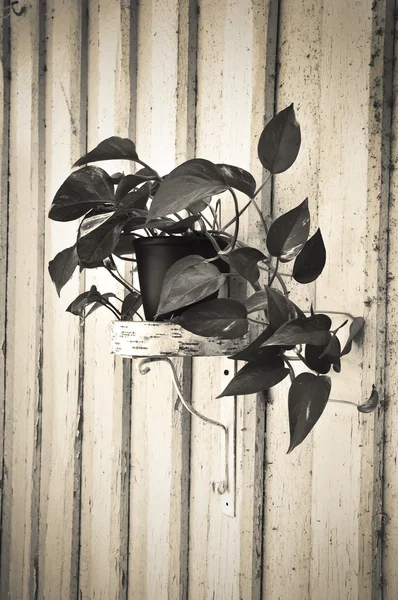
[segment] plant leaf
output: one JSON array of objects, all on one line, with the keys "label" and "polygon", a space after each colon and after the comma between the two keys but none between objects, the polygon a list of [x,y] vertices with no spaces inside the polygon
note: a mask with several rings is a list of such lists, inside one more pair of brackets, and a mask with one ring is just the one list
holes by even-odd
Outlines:
[{"label": "plant leaf", "polygon": [[242,192],[253,199],[256,188],[256,182],[254,178],[250,173],[243,169],[238,167],[225,164],[217,164],[217,166],[221,171],[225,181],[228,186],[238,190]]},{"label": "plant leaf", "polygon": [[287,452],[289,453],[303,441],[310,432],[320,417],[325,408],[329,398],[331,387],[331,381],[329,377],[325,376],[319,376],[309,373],[300,373],[294,380],[290,388],[288,398],[289,414],[290,436],[290,444]]},{"label": "plant leaf", "polygon": [[174,321],[181,325],[182,327],[195,334],[207,337],[217,337],[225,339],[232,339],[244,336],[248,330],[247,313],[246,309],[242,303],[232,299],[225,298],[223,299],[212,299],[192,307],[183,312],[183,314],[177,317]]},{"label": "plant leaf", "polygon": [[77,252],[80,260],[86,265],[102,261],[110,255],[117,245],[124,226],[129,218],[128,216],[115,214],[93,231],[79,239],[77,243]]},{"label": "plant leaf", "polygon": [[125,297],[123,301],[121,312],[122,320],[131,320],[134,315],[142,305],[142,298],[140,293],[134,292],[129,292]]},{"label": "plant leaf", "polygon": [[120,181],[116,190],[115,195],[115,200],[117,204],[131,191],[137,186],[141,184],[150,182],[154,178],[151,176],[132,174],[130,174],[123,177]]},{"label": "plant leaf", "polygon": [[253,284],[257,282],[260,276],[260,272],[257,266],[258,262],[266,258],[264,254],[255,248],[247,247],[243,247],[232,251],[228,256],[231,265],[240,275]]},{"label": "plant leaf", "polygon": [[327,315],[317,314],[313,317],[305,319],[294,319],[284,323],[263,345],[279,345],[283,346],[288,345],[306,344],[308,343],[317,346],[325,346],[329,342],[331,335],[329,330],[331,325],[331,320]]},{"label": "plant leaf", "polygon": [[[274,331],[269,325],[263,332],[245,348],[231,356],[229,358],[237,360],[243,360],[247,361],[256,360],[258,356],[263,356],[262,352],[259,354],[260,349],[265,349],[265,348],[261,348],[262,344],[268,339],[270,338]],[[269,355],[276,354],[279,352],[279,348],[273,347],[266,348],[272,351]]]},{"label": "plant leaf", "polygon": [[52,202],[49,213],[49,218],[56,221],[64,222],[74,220],[82,216],[94,207],[114,205],[114,193],[112,180],[108,174],[102,168],[91,166],[82,168],[70,174],[57,191]]},{"label": "plant leaf", "polygon": [[285,171],[293,164],[297,157],[301,143],[301,134],[300,127],[296,120],[293,104],[276,114],[265,127],[260,137],[258,145],[258,156],[260,161],[265,168],[273,174],[281,173]]},{"label": "plant leaf", "polygon": [[94,284],[90,289],[90,290],[82,293],[67,307],[66,311],[71,313],[77,316],[84,317],[84,310],[86,307],[88,305],[101,300],[101,295]]},{"label": "plant leaf", "polygon": [[151,182],[147,182],[138,189],[129,192],[122,198],[120,198],[117,207],[118,212],[142,210],[148,213],[147,209],[147,205],[152,189]]},{"label": "plant leaf", "polygon": [[243,395],[262,392],[276,385],[284,379],[289,373],[289,369],[285,368],[282,358],[278,356],[274,356],[267,361],[250,362],[240,369],[233,379],[229,383],[223,391],[217,398],[228,396]]},{"label": "plant leaf", "polygon": [[293,269],[293,277],[298,283],[305,284],[313,282],[319,277],[322,272],[326,262],[326,251],[320,230],[319,228],[311,238],[309,238],[300,252],[296,257]]},{"label": "plant leaf", "polygon": [[172,312],[180,308],[203,299],[217,291],[225,281],[225,275],[221,274],[217,267],[199,255],[190,255],[175,262],[168,270],[165,275],[162,288],[156,317],[162,314]]},{"label": "plant leaf", "polygon": [[372,385],[372,391],[370,396],[368,400],[363,404],[358,406],[358,411],[364,413],[370,413],[374,411],[377,407],[379,402],[379,395],[374,385]]},{"label": "plant leaf", "polygon": [[130,255],[134,254],[134,241],[136,238],[134,234],[126,233],[123,231],[116,246],[113,251],[113,254],[117,256]]},{"label": "plant leaf", "polygon": [[103,212],[102,209],[99,213],[95,208],[84,217],[80,224],[78,234],[78,238],[86,235],[108,220],[114,213],[114,210]]},{"label": "plant leaf", "polygon": [[60,296],[60,292],[64,285],[69,281],[78,265],[78,257],[75,244],[73,246],[65,249],[57,254],[49,263],[48,268],[50,276],[56,288],[58,296]]},{"label": "plant leaf", "polygon": [[193,215],[181,220],[177,221],[170,218],[165,218],[148,222],[146,223],[146,227],[151,228],[155,228],[161,231],[169,233],[184,233],[192,228],[193,224],[200,219],[200,215]]},{"label": "plant leaf", "polygon": [[365,322],[363,317],[356,317],[351,321],[350,327],[349,336],[345,345],[340,355],[341,356],[348,354],[351,350],[353,341],[357,335],[363,328]]},{"label": "plant leaf", "polygon": [[296,312],[295,307],[292,302],[281,293],[267,286],[266,288],[268,307],[268,317],[269,323],[274,331],[278,330],[284,323],[296,317]]},{"label": "plant leaf", "polygon": [[315,371],[320,374],[327,374],[331,367],[331,361],[329,357],[324,355],[325,346],[317,346],[310,344],[306,344],[305,351],[305,356],[306,364],[311,370]]},{"label": "plant leaf", "polygon": [[227,187],[220,169],[213,163],[204,159],[192,159],[174,169],[160,185],[153,199],[149,212],[148,220],[152,220],[156,217],[168,215],[188,208],[201,200],[205,200],[209,196],[225,191]]},{"label": "plant leaf", "polygon": [[[85,319],[99,308],[103,306],[104,306],[104,302],[95,302],[92,305],[90,309],[85,316]],[[105,300],[109,300],[109,298],[117,296],[113,293],[106,293],[100,295],[101,299]]]},{"label": "plant leaf", "polygon": [[261,290],[256,292],[251,296],[244,301],[244,305],[247,307],[248,314],[262,310],[266,310],[268,305],[268,298],[266,290]]},{"label": "plant leaf", "polygon": [[118,136],[112,136],[102,141],[92,150],[76,161],[72,167],[76,167],[87,164],[89,162],[93,162],[116,159],[124,159],[136,161],[138,160],[138,155],[137,155],[134,142],[126,138],[122,138]]},{"label": "plant leaf", "polygon": [[266,243],[270,254],[278,258],[282,262],[287,262],[293,259],[302,249],[307,240],[310,227],[310,216],[308,208],[308,199],[305,199],[300,205],[282,215],[273,222],[269,230]]}]

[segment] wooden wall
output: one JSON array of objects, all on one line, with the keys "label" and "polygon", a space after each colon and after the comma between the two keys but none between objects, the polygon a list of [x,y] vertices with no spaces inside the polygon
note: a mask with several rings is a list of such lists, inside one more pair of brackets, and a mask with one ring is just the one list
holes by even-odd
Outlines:
[{"label": "wooden wall", "polygon": [[[13,12],[6,0],[0,27],[0,347],[0,463],[0,600],[395,600],[398,596],[396,557],[398,548],[397,469],[398,428],[396,351],[397,331],[397,181],[395,21],[394,0],[333,1],[311,0],[54,0],[20,1]],[[304,139],[296,165],[263,190],[262,209],[277,215],[309,197],[314,229],[321,226],[329,258],[324,274],[309,290],[294,289],[292,296],[321,310],[345,310],[367,319],[364,335],[333,384],[333,398],[312,435],[289,456],[286,389],[273,394],[269,402],[253,396],[237,399],[237,466],[236,517],[223,515],[217,487],[223,458],[219,431],[193,419],[179,405],[165,365],[152,365],[150,375],[141,376],[135,363],[109,354],[109,318],[99,310],[83,324],[64,310],[72,299],[95,282],[103,292],[118,290],[112,278],[89,272],[73,278],[58,298],[47,271],[47,262],[62,248],[72,244],[76,226],[50,222],[46,217],[53,195],[81,154],[112,134],[134,138],[141,157],[164,172],[193,155],[243,166],[261,182],[262,172],[255,151],[264,121],[293,101]],[[222,385],[223,359],[177,359],[175,365],[194,406],[212,418],[220,418],[222,400],[214,400]],[[354,407],[368,397],[374,383],[383,400],[375,415],[360,415]],[[245,217],[242,233],[252,245],[264,242],[254,211]],[[109,165],[112,172],[132,167],[122,163]]]}]

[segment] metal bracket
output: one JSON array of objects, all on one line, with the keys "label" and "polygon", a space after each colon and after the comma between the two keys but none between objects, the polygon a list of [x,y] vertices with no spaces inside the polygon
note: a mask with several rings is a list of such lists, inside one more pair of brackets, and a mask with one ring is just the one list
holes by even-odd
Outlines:
[{"label": "metal bracket", "polygon": [[[228,396],[220,399],[220,418],[227,428],[228,434],[223,442],[222,452],[225,452],[225,460],[227,475],[228,486],[226,491],[221,497],[221,509],[223,514],[234,517],[236,513],[235,507],[236,505],[236,423],[237,401],[236,396]],[[236,362],[226,358],[221,361],[221,379],[222,389],[224,389],[231,379],[235,376]]]},{"label": "metal bracket", "polygon": [[[175,367],[171,359],[165,356],[154,356],[145,358],[141,360],[138,367],[141,374],[147,374],[150,370],[150,363],[163,361],[167,363],[171,370],[173,383],[179,398],[184,407],[194,416],[212,425],[219,427],[223,431],[222,442],[222,472],[219,484],[217,490],[221,496],[222,508],[223,513],[230,516],[235,516],[236,480],[236,397],[227,397],[221,399],[221,410],[223,422],[220,422],[205,416],[198,411],[187,401],[182,392]],[[235,362],[225,359],[222,362],[222,371],[221,382],[224,388],[234,375],[235,367]]]}]

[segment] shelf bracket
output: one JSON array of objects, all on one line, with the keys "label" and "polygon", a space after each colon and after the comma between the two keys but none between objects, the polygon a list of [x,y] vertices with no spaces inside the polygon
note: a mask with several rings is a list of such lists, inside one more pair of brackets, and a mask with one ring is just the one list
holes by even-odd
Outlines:
[{"label": "shelf bracket", "polygon": [[[222,512],[230,516],[235,516],[235,482],[236,460],[236,397],[228,397],[222,399],[222,412],[225,422],[223,423],[210,418],[204,415],[194,408],[185,398],[180,385],[175,367],[171,359],[165,356],[154,356],[141,359],[138,367],[141,374],[146,375],[150,370],[150,364],[154,362],[164,362],[169,365],[172,375],[173,384],[180,400],[183,406],[194,416],[209,424],[217,427],[222,430],[223,460],[222,476],[217,489],[218,493],[222,496]],[[230,380],[233,375],[231,367],[232,361],[225,361],[222,366],[222,378]]]}]

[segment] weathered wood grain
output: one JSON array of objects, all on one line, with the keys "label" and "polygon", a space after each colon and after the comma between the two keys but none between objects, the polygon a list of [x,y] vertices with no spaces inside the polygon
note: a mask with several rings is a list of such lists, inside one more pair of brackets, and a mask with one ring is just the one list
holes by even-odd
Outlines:
[{"label": "weathered wood grain", "polygon": [[37,1],[21,19],[11,19],[10,147],[9,173],[10,179],[9,198],[7,285],[6,391],[4,438],[4,465],[0,596],[4,598],[33,598],[37,592],[39,561],[39,512],[43,349],[42,342],[43,289],[44,165],[44,110],[43,61],[44,33],[40,24],[44,22],[44,4]]},{"label": "weathered wood grain", "polygon": [[[321,119],[319,221],[329,248],[329,263],[317,286],[317,309],[327,309],[332,303],[336,310],[344,310],[365,317],[365,328],[361,348],[355,344],[352,353],[343,366],[341,377],[334,377],[332,397],[362,403],[369,397],[374,383],[383,395],[383,374],[385,358],[386,243],[388,182],[383,176],[389,157],[383,147],[386,130],[389,126],[388,106],[390,81],[391,34],[391,2],[366,3],[348,6],[342,2],[334,4],[334,10],[323,12],[320,115]],[[329,428],[325,418],[315,437],[314,458],[319,457],[318,448],[329,445],[337,458],[323,462],[321,455],[314,465],[313,508],[313,556],[311,593],[332,599],[338,594],[346,593],[348,598],[379,598],[381,569],[378,532],[381,508],[381,446],[382,436],[380,415],[363,415],[348,411],[344,405],[335,405],[326,416],[330,415]],[[325,498],[325,485],[334,491]],[[327,590],[325,584],[326,573],[328,577]]]},{"label": "weathered wood grain", "polygon": [[394,43],[394,54],[392,62],[393,72],[393,86],[390,97],[388,93],[380,100],[389,102],[392,112],[392,118],[391,127],[384,128],[384,152],[388,151],[382,180],[385,186],[388,180],[387,167],[389,172],[390,193],[388,207],[389,211],[388,220],[387,271],[387,300],[386,323],[387,327],[386,350],[385,390],[383,407],[385,412],[384,419],[385,427],[384,436],[383,503],[376,520],[375,525],[379,530],[379,541],[382,546],[379,550],[378,560],[382,559],[382,578],[381,583],[382,597],[386,600],[393,600],[398,594],[398,573],[396,567],[396,561],[398,550],[398,482],[397,478],[398,436],[398,408],[397,395],[398,387],[397,364],[397,302],[398,298],[397,279],[398,236],[397,231],[398,220],[397,209],[397,191],[398,180],[397,165],[398,149],[397,140],[398,124],[397,101],[398,81],[397,58],[397,32],[395,18]]},{"label": "weathered wood grain", "polygon": [[[190,593],[194,599],[205,598],[259,598],[261,589],[264,416],[264,398],[249,397],[237,399],[237,489],[236,518],[231,518],[221,512],[221,500],[216,490],[223,459],[220,431],[194,420],[191,456]],[[198,99],[197,118],[197,155],[206,157],[213,161],[239,165],[253,172],[259,186],[262,176],[262,170],[257,158],[256,147],[264,122],[265,112],[269,114],[273,100],[273,82],[274,52],[271,48],[277,39],[271,34],[277,18],[276,3],[244,2],[225,1],[216,3],[202,2],[199,23]],[[193,381],[193,401],[196,408],[212,418],[219,419],[219,406],[223,400],[215,400],[221,386],[221,361],[204,358],[194,360]],[[254,210],[247,212],[241,221],[241,236],[254,246],[265,239]],[[226,197],[223,201],[223,217],[226,221],[234,209]]]},{"label": "weathered wood grain", "polygon": [[[74,244],[78,223],[54,223],[46,218],[45,227],[44,296],[43,377],[42,454],[40,512],[40,547],[39,598],[57,598],[67,600],[77,596],[79,559],[80,529],[81,413],[82,405],[79,358],[81,348],[79,319],[64,311],[80,292],[78,271],[62,291],[60,300],[47,271],[47,264],[57,253]],[[70,173],[71,164],[85,151],[86,124],[85,120],[86,98],[83,81],[85,73],[81,42],[85,29],[84,3],[66,0],[47,1],[47,40],[46,55],[47,73],[46,104],[46,213],[59,186]]]},{"label": "weathered wood grain", "polygon": [[[146,377],[139,375],[135,365],[133,374],[131,470],[131,494],[129,598],[139,600],[187,598],[189,482],[189,452],[190,416],[180,405],[172,385],[170,374],[164,365],[154,364]],[[141,157],[161,173],[166,173],[178,163],[192,157],[195,145],[195,122],[192,115],[195,103],[197,1],[166,1],[142,2],[139,10],[136,136],[137,148]],[[186,396],[190,395],[190,359],[174,359]]]},{"label": "weathered wood grain", "polygon": [[[307,600],[309,593],[311,542],[311,500],[313,447],[311,435],[290,454],[285,455],[289,444],[289,431],[287,397],[290,383],[287,379],[283,384],[271,390],[271,403],[267,406],[265,486],[263,598],[269,600],[288,599],[292,589],[296,600]],[[287,172],[273,177],[273,193],[272,204],[274,217],[296,206],[308,196],[311,215],[315,223],[312,227],[313,232],[316,226],[318,206],[319,174],[319,102],[320,96],[319,75],[321,20],[321,5],[313,2],[288,0],[280,4],[277,59],[276,96],[276,110],[281,110],[293,102],[302,133],[302,144],[296,162]],[[307,311],[314,300],[314,286],[295,285],[291,278],[285,278],[285,282],[291,292],[291,298]],[[283,265],[283,272],[290,273],[290,265]],[[299,373],[298,363],[293,363],[294,370]]]},{"label": "weathered wood grain", "polygon": [[[0,132],[1,139],[0,154],[1,175],[0,180],[0,345],[1,349],[0,362],[0,430],[4,433],[6,393],[6,337],[7,319],[6,315],[7,299],[7,268],[8,246],[8,177],[9,143],[10,95],[10,55],[9,22],[4,19],[0,21]],[[0,446],[0,520],[2,515],[3,481],[4,472],[3,453],[4,434],[2,434]],[[1,547],[1,527],[0,529],[0,549]]]},{"label": "weathered wood grain", "polygon": [[[378,98],[378,89],[382,90],[384,67],[388,60],[384,53],[385,33],[384,15],[391,9],[385,3],[349,4],[337,2],[323,10],[320,3],[307,2],[290,7],[284,2],[280,32],[281,52],[278,94],[291,93],[289,100],[295,102],[303,131],[303,145],[297,166],[303,165],[309,174],[300,179],[307,185],[311,178],[315,184],[313,190],[318,198],[318,218],[329,256],[327,266],[316,286],[316,310],[344,310],[367,317],[363,350],[354,345],[352,356],[345,358],[341,375],[333,377],[332,397],[360,403],[371,391],[371,379],[379,380],[383,359],[383,316],[385,265],[385,200],[386,189],[380,177],[385,163],[382,148],[386,96]],[[314,430],[312,460],[308,456],[302,478],[298,482],[296,470],[287,480],[290,485],[299,485],[301,490],[286,490],[282,498],[297,498],[294,515],[306,521],[306,527],[285,519],[273,522],[271,510],[268,520],[270,529],[277,528],[280,542],[300,531],[301,545],[295,561],[285,555],[300,547],[298,542],[285,546],[268,540],[273,554],[281,552],[282,572],[274,562],[267,576],[276,583],[269,597],[286,598],[293,581],[298,585],[302,598],[369,598],[377,592],[380,553],[375,554],[377,543],[375,520],[380,502],[379,469],[380,430],[373,430],[373,416],[359,417],[353,406],[331,403]],[[308,148],[313,156],[306,164],[300,162]],[[380,107],[381,125],[377,125],[377,112]],[[276,506],[281,505],[268,486]],[[282,504],[281,515],[286,515],[286,507]],[[311,448],[309,439],[302,445]],[[303,185],[294,180],[299,191]],[[308,486],[303,495],[301,485]],[[266,574],[265,598],[268,593]],[[302,573],[297,582],[297,569]],[[300,26],[300,15],[305,21]]]},{"label": "weathered wood grain", "polygon": [[[128,486],[129,428],[125,426],[130,422],[130,391],[123,376],[123,362],[109,353],[111,313],[97,311],[85,323],[84,362],[84,395],[83,418],[81,535],[80,570],[80,594],[83,599],[121,599],[127,597],[128,505]],[[110,3],[99,0],[89,0],[88,5],[88,72],[87,145],[89,149],[107,137],[114,135],[130,138],[130,97],[131,93],[130,42],[131,37],[130,2],[123,0]],[[85,277],[86,289],[95,283],[102,292],[113,291],[120,297],[123,292],[107,273],[87,272]],[[111,172],[127,171],[132,168],[128,162],[113,161],[100,164]]]}]

